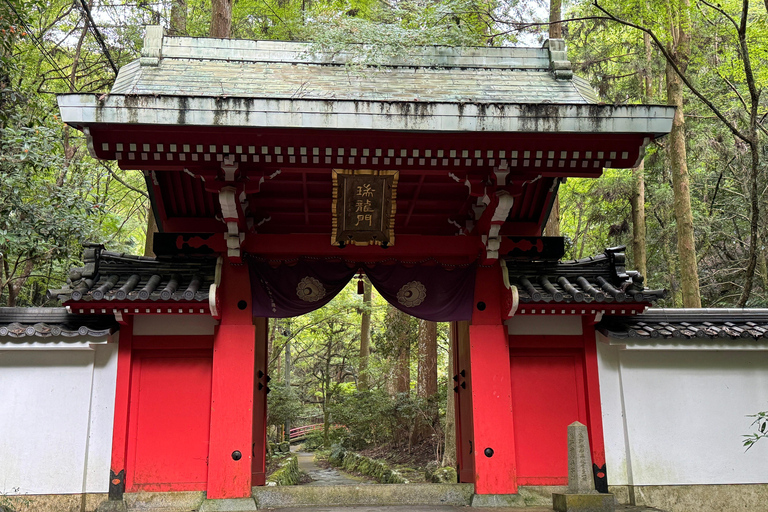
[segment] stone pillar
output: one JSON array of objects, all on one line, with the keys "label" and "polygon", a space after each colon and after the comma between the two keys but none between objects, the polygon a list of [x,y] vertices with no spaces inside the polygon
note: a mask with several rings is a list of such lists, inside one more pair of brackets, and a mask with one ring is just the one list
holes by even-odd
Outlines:
[{"label": "stone pillar", "polygon": [[252,319],[252,301],[249,275],[247,265],[231,263],[225,259],[221,271],[221,285],[219,289],[221,309],[221,319],[215,333],[214,341],[209,458],[207,492],[208,499],[232,498],[243,498],[251,496],[255,352],[254,348],[255,330]]},{"label": "stone pillar", "polygon": [[615,510],[615,502],[613,494],[598,493],[595,488],[592,466],[592,460],[587,427],[579,422],[574,422],[568,426],[568,488],[565,494],[553,493],[553,510],[560,512],[611,512]]},{"label": "stone pillar", "polygon": [[478,268],[476,281],[472,322],[469,328],[472,401],[473,447],[475,478],[475,494],[480,495],[508,495],[517,493],[515,452],[511,402],[510,361],[508,336],[506,327],[502,324],[501,305],[502,269],[498,263],[491,268]]}]

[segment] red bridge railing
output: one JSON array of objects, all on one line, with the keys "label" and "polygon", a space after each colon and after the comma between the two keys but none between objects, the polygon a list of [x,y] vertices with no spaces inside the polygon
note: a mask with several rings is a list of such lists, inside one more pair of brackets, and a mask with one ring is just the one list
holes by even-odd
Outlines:
[{"label": "red bridge railing", "polygon": [[292,440],[304,437],[307,433],[311,431],[320,430],[323,428],[323,423],[308,425],[290,429],[289,433],[290,435],[290,440]]}]

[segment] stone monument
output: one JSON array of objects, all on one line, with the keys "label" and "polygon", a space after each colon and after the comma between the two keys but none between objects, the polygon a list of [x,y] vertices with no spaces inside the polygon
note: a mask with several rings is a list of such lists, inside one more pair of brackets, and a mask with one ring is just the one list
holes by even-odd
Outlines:
[{"label": "stone monument", "polygon": [[615,508],[615,502],[613,494],[599,493],[595,490],[594,480],[592,470],[592,462],[587,427],[577,421],[568,426],[568,487],[565,494],[553,493],[553,510],[560,512],[613,512]]}]

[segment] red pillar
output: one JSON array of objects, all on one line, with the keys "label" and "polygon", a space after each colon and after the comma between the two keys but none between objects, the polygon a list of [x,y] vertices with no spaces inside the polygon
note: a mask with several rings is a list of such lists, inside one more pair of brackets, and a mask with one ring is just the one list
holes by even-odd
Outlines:
[{"label": "red pillar", "polygon": [[477,273],[472,323],[469,328],[474,447],[475,494],[517,494],[515,452],[511,400],[510,359],[507,329],[502,323],[501,306],[502,269],[498,263],[492,267],[479,268]]},{"label": "red pillar", "polygon": [[454,376],[451,382],[454,392],[456,439],[456,449],[458,472],[458,479],[460,483],[473,483],[475,478],[473,445],[474,441],[472,419],[472,378],[469,351],[469,322],[465,321],[451,322],[451,335],[453,339],[453,368]]},{"label": "red pillar", "polygon": [[254,346],[255,330],[252,321],[252,301],[248,268],[243,264],[233,264],[225,259],[221,271],[221,284],[219,288],[221,319],[215,333],[214,342],[211,405],[211,419],[207,495],[209,499],[250,497],[251,493],[251,483],[255,354]]},{"label": "red pillar", "polygon": [[267,408],[267,393],[268,389],[267,364],[268,318],[254,318],[253,322],[256,330],[255,359],[256,382],[253,389],[254,397],[253,417],[252,486],[263,486],[266,482],[266,453],[267,441],[266,434],[267,424],[266,420]]},{"label": "red pillar", "polygon": [[606,465],[602,416],[597,355],[597,344],[594,319],[584,316],[582,320],[582,328],[584,344],[584,376],[587,411],[587,423],[593,462],[595,466],[596,488],[602,492],[608,492],[607,483]]},{"label": "red pillar", "polygon": [[110,473],[109,500],[122,500],[126,486],[125,482],[128,436],[129,411],[132,367],[132,360],[133,316],[127,316],[119,332],[117,369],[115,402],[111,462]]}]

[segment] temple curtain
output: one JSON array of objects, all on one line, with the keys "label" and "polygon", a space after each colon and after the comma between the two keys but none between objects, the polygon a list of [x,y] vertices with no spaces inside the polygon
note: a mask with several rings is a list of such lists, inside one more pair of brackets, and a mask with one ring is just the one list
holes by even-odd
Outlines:
[{"label": "temple curtain", "polygon": [[301,259],[289,262],[271,262],[254,257],[248,257],[253,301],[253,316],[283,318],[301,315],[319,308],[331,301],[359,271],[365,272],[378,292],[393,306],[408,314],[425,320],[440,321],[471,320],[476,265],[448,267],[433,263],[410,265],[397,262],[355,263],[338,260],[313,260]]}]

